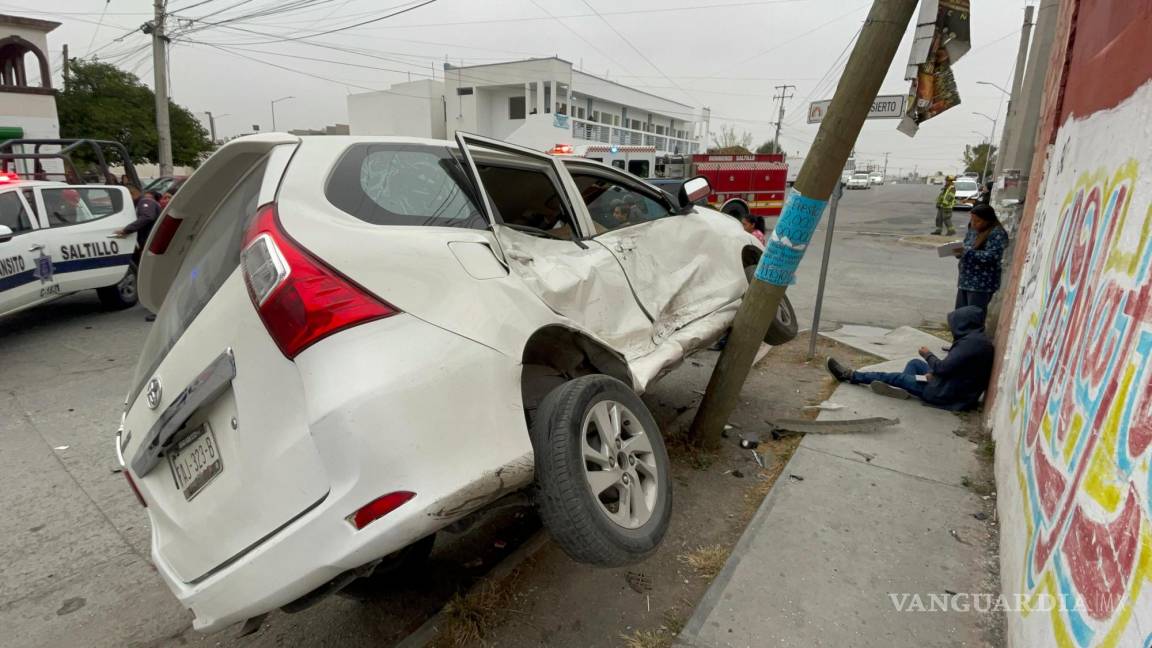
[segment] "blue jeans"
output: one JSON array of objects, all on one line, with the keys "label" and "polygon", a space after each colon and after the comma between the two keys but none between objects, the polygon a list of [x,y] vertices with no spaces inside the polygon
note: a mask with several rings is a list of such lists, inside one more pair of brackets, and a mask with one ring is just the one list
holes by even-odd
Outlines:
[{"label": "blue jeans", "polygon": [[918,398],[922,398],[926,383],[915,380],[917,375],[924,375],[930,372],[928,364],[923,359],[913,359],[908,362],[902,373],[888,372],[876,372],[854,371],[850,380],[854,384],[869,384],[876,381],[885,383],[889,385],[903,389]]}]

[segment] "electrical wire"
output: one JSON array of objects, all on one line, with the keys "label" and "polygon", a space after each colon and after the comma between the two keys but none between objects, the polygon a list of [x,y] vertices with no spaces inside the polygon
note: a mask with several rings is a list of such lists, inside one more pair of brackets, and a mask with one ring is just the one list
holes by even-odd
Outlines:
[{"label": "electrical wire", "polygon": [[110,0],[105,0],[105,4],[101,13],[95,29],[94,29],[89,43],[85,51],[90,51],[94,44],[97,36],[103,23],[107,9],[110,3]]},{"label": "electrical wire", "polygon": [[[381,16],[340,27],[298,36],[277,36],[274,40],[249,42],[248,45],[259,44],[268,44],[282,42],[294,41],[322,36],[352,29],[377,22],[418,9],[438,1],[436,0],[422,0],[417,4],[403,8]],[[215,26],[222,26],[224,23],[215,23],[198,19],[195,21]]]},{"label": "electrical wire", "polygon": [[577,31],[567,24],[561,19],[555,16],[535,0],[530,0],[531,3],[553,20],[578,38],[598,53],[608,62],[616,62],[623,68],[631,72],[623,63],[617,61],[594,44]]}]

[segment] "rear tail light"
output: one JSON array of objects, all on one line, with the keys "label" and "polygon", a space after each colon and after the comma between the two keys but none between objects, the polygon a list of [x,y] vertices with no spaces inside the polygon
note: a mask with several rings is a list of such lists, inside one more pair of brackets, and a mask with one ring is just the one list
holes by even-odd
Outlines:
[{"label": "rear tail light", "polygon": [[164,215],[156,226],[149,243],[149,252],[156,255],[163,255],[173,240],[178,229],[184,220],[170,215]]},{"label": "rear tail light", "polygon": [[346,519],[358,530],[362,529],[367,525],[393,511],[414,497],[416,493],[405,491],[398,491],[381,496],[359,509]]},{"label": "rear tail light", "polygon": [[393,315],[400,312],[325,264],[306,250],[283,230],[273,203],[260,208],[247,232],[241,258],[241,265],[249,294],[267,330],[285,356],[291,360],[312,344],[332,334],[359,324]]}]

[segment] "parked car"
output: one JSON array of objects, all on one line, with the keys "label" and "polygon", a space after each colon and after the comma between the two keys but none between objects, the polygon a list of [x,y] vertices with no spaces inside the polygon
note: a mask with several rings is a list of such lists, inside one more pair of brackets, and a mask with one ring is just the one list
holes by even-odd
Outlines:
[{"label": "parked car", "polygon": [[154,191],[160,194],[169,193],[175,195],[187,180],[188,176],[162,176],[153,180],[145,185],[142,190],[144,192]]},{"label": "parked car", "polygon": [[[384,566],[416,561],[430,550],[436,531],[528,486],[554,541],[575,560],[608,567],[629,564],[653,552],[666,531],[673,500],[665,443],[639,394],[690,354],[708,347],[729,328],[762,248],[733,218],[693,203],[711,190],[703,177],[684,181],[675,198],[627,173],[583,157],[562,158],[462,133],[454,142],[395,137],[300,137],[274,133],[239,138],[220,148],[187,182],[154,228],[140,270],[141,299],[158,316],[142,350],[115,446],[125,473],[151,520],[153,563],[181,603],[195,612],[194,627],[209,632],[282,607],[296,611],[339,589],[379,577]],[[785,299],[765,338],[772,345],[796,336],[796,315]]]},{"label": "parked car", "polygon": [[856,172],[849,179],[846,186],[849,189],[869,189],[871,185],[870,175],[866,172]]},{"label": "parked car", "polygon": [[130,267],[135,240],[111,238],[112,234],[136,219],[129,190],[121,186],[71,185],[62,182],[22,180],[16,173],[0,173],[0,317],[79,291],[95,289],[102,303],[111,308],[125,308],[136,304],[135,272]]},{"label": "parked car", "polygon": [[965,176],[956,179],[954,183],[955,189],[955,198],[954,209],[964,210],[972,208],[976,199],[980,192],[979,184],[972,178]]},{"label": "parked car", "polygon": [[872,185],[882,185],[884,181],[884,177],[883,174],[878,173],[874,173],[870,175],[870,181]]}]

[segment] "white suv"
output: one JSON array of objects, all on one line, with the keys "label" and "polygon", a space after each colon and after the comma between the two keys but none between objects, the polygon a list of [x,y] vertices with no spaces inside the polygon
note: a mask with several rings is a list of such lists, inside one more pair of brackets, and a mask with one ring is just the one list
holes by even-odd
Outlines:
[{"label": "white suv", "polygon": [[121,186],[71,185],[59,182],[24,180],[14,173],[0,172],[0,317],[82,290],[95,289],[102,303],[111,308],[125,308],[136,304],[135,274],[130,267],[135,239],[114,239],[112,234],[135,220],[135,211],[128,190]]},{"label": "white suv", "polygon": [[[560,158],[464,134],[455,143],[410,138],[298,137],[270,134],[238,139],[221,148],[186,183],[153,230],[140,271],[141,301],[159,313],[142,352],[116,445],[125,473],[151,518],[153,562],[180,601],[195,612],[195,628],[210,631],[282,607],[294,611],[373,572],[385,556],[427,553],[434,532],[508,494],[535,484],[534,499],[555,540],[576,560],[607,566],[634,562],[658,546],[668,524],[672,500],[668,460],[659,430],[637,394],[692,353],[708,346],[728,330],[761,247],[733,218],[691,203],[709,190],[705,179],[688,180],[676,205],[667,194],[620,170],[584,159]],[[785,303],[766,340],[780,344],[797,333],[792,307]]]}]

